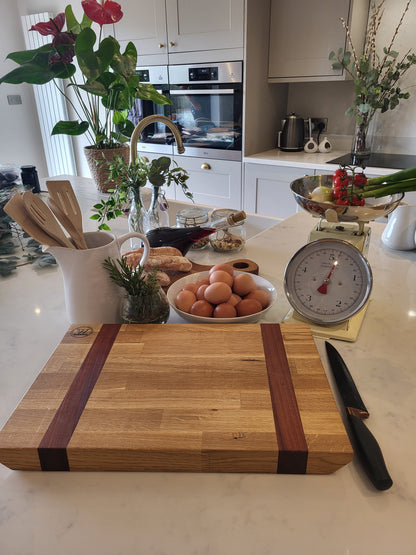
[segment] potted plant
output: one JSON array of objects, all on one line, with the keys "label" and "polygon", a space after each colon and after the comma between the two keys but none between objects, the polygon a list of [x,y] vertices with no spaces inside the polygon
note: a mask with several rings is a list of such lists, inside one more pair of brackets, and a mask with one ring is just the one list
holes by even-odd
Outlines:
[{"label": "potted plant", "polygon": [[[152,85],[141,82],[136,72],[137,51],[133,43],[129,41],[123,53],[117,40],[111,36],[103,38],[103,25],[117,23],[123,16],[120,5],[112,0],[83,0],[81,4],[84,12],[81,22],[75,18],[71,5],[48,22],[38,23],[29,29],[45,36],[52,36],[51,42],[36,49],[10,53],[7,57],[19,65],[0,79],[0,83],[27,83],[40,85],[53,81],[74,111],[77,119],[73,121],[60,121],[55,124],[51,134],[65,134],[75,136],[87,134],[90,143],[85,150],[93,177],[100,182],[96,184],[100,190],[107,190],[104,184],[108,177],[98,163],[102,162],[104,156],[109,154],[112,160],[115,151],[129,160],[128,141],[135,126],[126,118],[136,98],[150,100],[158,104],[169,104],[170,100],[156,91]],[[92,27],[93,22],[99,25],[98,44],[96,34]]]},{"label": "potted plant", "polygon": [[[127,163],[121,156],[116,156],[112,162],[107,163],[109,174],[109,182],[118,185],[109,190],[109,197],[94,205],[96,212],[90,218],[99,222],[98,230],[111,230],[106,222],[123,215],[123,207],[129,202],[129,230],[144,233],[153,228],[169,225],[167,210],[167,203],[161,190],[162,186],[170,186],[172,182],[181,187],[186,197],[192,200],[192,193],[188,190],[187,181],[189,177],[188,173],[169,157],[164,156],[148,161],[138,156],[134,162]],[[148,182],[151,186],[152,192],[149,208],[145,207],[142,195],[143,188]]]},{"label": "potted plant", "polygon": [[136,268],[131,267],[124,258],[115,261],[108,257],[103,264],[104,268],[109,272],[110,279],[117,285],[125,289],[125,294],[121,302],[121,317],[124,323],[136,323],[140,324],[153,323],[166,323],[168,319],[170,311],[169,302],[166,295],[160,285],[156,274],[158,270],[155,268],[149,273],[140,265]]},{"label": "potted plant", "polygon": [[392,48],[407,11],[411,0],[407,2],[389,45],[380,51],[376,47],[376,37],[382,20],[384,0],[382,0],[377,6],[373,7],[368,26],[362,56],[358,55],[351,38],[349,27],[342,17],[341,22],[346,31],[349,49],[339,49],[337,53],[331,51],[328,58],[333,61],[332,68],[337,69],[343,68],[354,80],[355,90],[355,96],[353,106],[346,111],[346,115],[354,117],[356,125],[352,148],[352,153],[358,160],[368,158],[371,152],[371,147],[368,140],[368,131],[369,125],[378,110],[382,113],[396,108],[401,100],[410,98],[409,92],[403,92],[398,83],[403,76],[416,62],[416,54],[410,50],[402,57]]}]

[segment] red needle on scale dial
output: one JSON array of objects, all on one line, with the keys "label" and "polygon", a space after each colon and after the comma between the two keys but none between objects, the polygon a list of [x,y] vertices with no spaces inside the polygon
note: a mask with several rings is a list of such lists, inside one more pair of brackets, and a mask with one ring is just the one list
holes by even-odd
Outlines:
[{"label": "red needle on scale dial", "polygon": [[335,261],[328,275],[325,279],[322,284],[322,285],[316,290],[322,294],[327,294],[327,285],[329,282],[332,274],[334,270],[338,263],[338,261]]}]

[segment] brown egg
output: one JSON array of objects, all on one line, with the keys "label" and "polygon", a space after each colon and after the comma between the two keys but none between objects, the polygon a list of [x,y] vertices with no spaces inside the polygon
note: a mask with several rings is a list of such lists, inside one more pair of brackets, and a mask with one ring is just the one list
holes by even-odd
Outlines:
[{"label": "brown egg", "polygon": [[209,280],[210,284],[218,282],[223,282],[232,287],[233,283],[233,277],[227,272],[223,270],[216,270],[209,275]]},{"label": "brown egg", "polygon": [[192,292],[195,294],[196,294],[198,287],[196,283],[186,283],[182,288],[182,290],[187,290]]},{"label": "brown egg", "polygon": [[206,277],[199,279],[196,283],[196,284],[198,288],[202,285],[207,284],[205,285],[209,285],[209,278],[207,277]]},{"label": "brown egg", "polygon": [[228,301],[232,306],[235,306],[242,300],[240,296],[234,293],[233,293]]},{"label": "brown egg", "polygon": [[211,303],[215,304],[219,304],[228,301],[231,296],[232,291],[230,286],[223,282],[217,282],[209,285],[205,290],[204,294],[205,300]]},{"label": "brown egg", "polygon": [[196,295],[192,291],[186,290],[181,290],[177,295],[175,299],[176,307],[180,310],[184,312],[189,313],[192,305],[196,300]]},{"label": "brown egg", "polygon": [[242,299],[236,307],[237,312],[238,316],[246,316],[260,312],[262,310],[262,306],[258,300],[254,299]]},{"label": "brown egg", "polygon": [[234,306],[229,303],[220,303],[214,308],[213,317],[216,318],[233,318],[237,316],[237,312]]},{"label": "brown egg", "polygon": [[220,263],[215,265],[209,270],[209,272],[210,274],[215,271],[220,270],[225,271],[231,275],[232,277],[234,274],[234,269],[231,265],[224,263]]},{"label": "brown egg", "polygon": [[233,288],[233,292],[240,296],[244,296],[253,291],[257,289],[256,283],[251,275],[247,273],[238,274],[234,277]]},{"label": "brown egg", "polygon": [[191,307],[190,312],[192,315],[206,317],[211,317],[213,312],[213,307],[210,303],[205,300],[196,300]]},{"label": "brown egg", "polygon": [[197,299],[200,300],[205,298],[204,295],[205,291],[208,286],[208,284],[203,284],[198,287],[196,294]]},{"label": "brown egg", "polygon": [[269,303],[269,297],[266,291],[260,289],[256,289],[256,290],[249,293],[245,298],[248,299],[255,299],[259,301],[263,308],[267,307]]}]

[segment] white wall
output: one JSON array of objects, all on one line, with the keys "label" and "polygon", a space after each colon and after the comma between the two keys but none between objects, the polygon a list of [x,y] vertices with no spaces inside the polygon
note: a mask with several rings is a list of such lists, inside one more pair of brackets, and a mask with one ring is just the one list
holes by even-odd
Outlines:
[{"label": "white wall", "polygon": [[[288,113],[293,111],[304,117],[328,117],[328,136],[333,139],[333,144],[336,149],[337,135],[352,135],[354,127],[354,120],[345,116],[345,110],[352,104],[354,96],[354,83],[350,82],[312,83],[295,83],[289,85],[288,106]],[[376,135],[372,149],[384,152],[411,154],[416,154],[416,66],[412,66],[399,85],[403,90],[407,90],[411,96],[408,100],[402,100],[399,106],[392,111],[376,116]],[[377,34],[377,46],[381,51],[384,46],[388,46],[406,4],[406,0],[386,0],[382,24]],[[416,27],[416,3],[413,1],[406,15],[393,48],[402,56],[410,49],[416,50],[414,31]]]}]

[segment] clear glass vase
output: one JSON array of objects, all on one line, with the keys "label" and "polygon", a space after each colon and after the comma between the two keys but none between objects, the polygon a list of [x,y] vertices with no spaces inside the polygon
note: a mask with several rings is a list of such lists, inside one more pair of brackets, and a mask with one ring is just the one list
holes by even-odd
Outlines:
[{"label": "clear glass vase", "polygon": [[[140,194],[140,191],[132,191],[130,194],[130,205],[128,215],[128,227],[130,232],[132,231],[137,232],[143,234],[145,233],[145,209],[144,209]],[[131,249],[133,250],[138,248],[142,246],[141,240],[137,238],[130,239]]]},{"label": "clear glass vase", "polygon": [[365,118],[361,124],[356,123],[351,149],[351,152],[354,165],[356,159],[359,164],[360,160],[365,160],[369,158],[372,152],[374,133],[374,121],[372,117],[370,118]]},{"label": "clear glass vase", "polygon": [[169,302],[165,293],[160,286],[156,292],[150,295],[142,295],[138,296],[126,294],[122,299],[120,313],[123,323],[132,324],[161,324],[166,323],[169,317],[170,309]]},{"label": "clear glass vase", "polygon": [[168,203],[161,187],[152,186],[152,194],[150,204],[148,210],[146,210],[144,218],[144,232],[161,227],[168,227],[169,225]]}]

